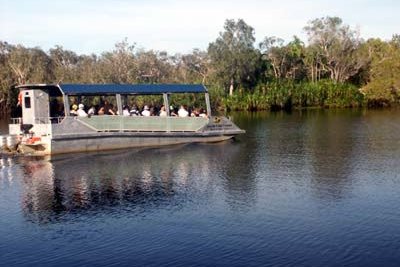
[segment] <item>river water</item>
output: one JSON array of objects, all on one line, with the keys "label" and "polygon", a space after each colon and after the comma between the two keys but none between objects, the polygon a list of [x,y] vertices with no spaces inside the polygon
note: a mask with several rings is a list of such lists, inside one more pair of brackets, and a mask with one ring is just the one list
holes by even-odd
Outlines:
[{"label": "river water", "polygon": [[[264,113],[234,114],[234,121],[248,132],[234,141],[212,144],[195,144],[154,149],[136,149],[107,153],[74,154],[45,158],[0,157],[0,266],[280,266],[400,266],[400,260],[400,117],[400,110],[361,111],[357,110],[313,110],[290,113]],[[3,120],[1,129],[5,129]]]}]

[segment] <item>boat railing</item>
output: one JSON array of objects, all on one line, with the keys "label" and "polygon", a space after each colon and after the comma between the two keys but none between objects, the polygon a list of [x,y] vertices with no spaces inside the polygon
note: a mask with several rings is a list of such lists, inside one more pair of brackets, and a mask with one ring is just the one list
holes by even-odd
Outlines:
[{"label": "boat railing", "polygon": [[21,124],[22,122],[22,118],[10,118],[10,124]]},{"label": "boat railing", "polygon": [[130,131],[157,132],[191,132],[198,131],[207,125],[208,121],[208,118],[191,117],[182,118],[174,117],[159,117],[155,116],[150,117],[112,116],[103,115],[99,116],[91,116],[90,118],[84,117],[76,117],[76,119],[87,125],[87,126],[100,132],[110,132],[117,131],[121,132]]},{"label": "boat railing", "polygon": [[[34,124],[57,124],[61,123],[64,118],[65,117],[35,117],[34,120]],[[22,124],[23,122],[22,118],[11,118],[11,124]]]}]

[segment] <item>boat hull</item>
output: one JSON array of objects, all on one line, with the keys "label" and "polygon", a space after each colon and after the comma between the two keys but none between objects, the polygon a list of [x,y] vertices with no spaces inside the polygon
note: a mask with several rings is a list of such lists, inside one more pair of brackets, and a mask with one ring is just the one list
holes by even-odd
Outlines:
[{"label": "boat hull", "polygon": [[219,142],[231,139],[233,135],[202,135],[197,136],[181,135],[167,136],[143,135],[137,135],[133,136],[128,134],[101,134],[103,135],[87,136],[73,136],[51,139],[47,144],[43,143],[36,145],[20,144],[20,150],[23,154],[32,155],[50,155],[70,153],[102,151],[120,149],[146,147],[155,147],[188,143]]},{"label": "boat hull", "polygon": [[[86,119],[74,117],[67,117],[57,124],[35,124],[32,129],[35,134],[27,138],[23,138],[18,148],[18,152],[27,155],[49,155],[80,152],[88,152],[143,147],[153,147],[188,143],[211,142],[218,142],[230,139],[236,135],[244,133],[244,131],[240,129],[229,120],[223,117],[216,119],[189,118],[129,117],[125,118],[121,116],[100,116]],[[10,131],[19,132],[11,126]]]}]

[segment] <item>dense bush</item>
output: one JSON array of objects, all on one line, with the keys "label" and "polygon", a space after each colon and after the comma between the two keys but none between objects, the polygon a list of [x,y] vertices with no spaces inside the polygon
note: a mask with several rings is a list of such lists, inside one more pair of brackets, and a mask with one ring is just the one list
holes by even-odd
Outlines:
[{"label": "dense bush", "polygon": [[364,98],[356,86],[346,83],[338,83],[328,80],[322,80],[317,82],[306,82],[296,83],[292,81],[278,82],[272,82],[260,85],[259,84],[253,92],[243,92],[239,91],[231,96],[227,96],[223,97],[223,101],[215,100],[223,103],[223,107],[228,110],[256,110],[279,109],[285,109],[311,107],[341,108],[352,107],[358,107],[364,105]]}]

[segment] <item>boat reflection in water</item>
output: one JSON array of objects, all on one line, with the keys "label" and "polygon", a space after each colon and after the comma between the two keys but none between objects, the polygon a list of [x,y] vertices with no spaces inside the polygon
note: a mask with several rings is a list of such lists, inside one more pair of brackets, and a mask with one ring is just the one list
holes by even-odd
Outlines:
[{"label": "boat reflection in water", "polygon": [[24,172],[22,183],[22,203],[24,216],[31,221],[41,223],[48,223],[66,220],[78,216],[102,213],[110,213],[114,216],[120,216],[126,212],[132,212],[138,215],[153,211],[161,207],[173,209],[180,208],[185,201],[205,199],[206,193],[216,187],[212,185],[218,183],[213,170],[220,168],[219,164],[223,164],[228,159],[235,159],[241,146],[221,144],[210,144],[186,145],[175,147],[168,147],[161,149],[141,149],[99,154],[78,154],[58,156],[51,158],[20,158],[19,160]]}]

